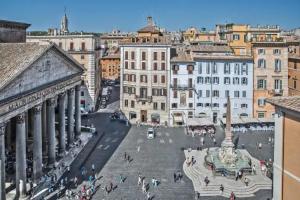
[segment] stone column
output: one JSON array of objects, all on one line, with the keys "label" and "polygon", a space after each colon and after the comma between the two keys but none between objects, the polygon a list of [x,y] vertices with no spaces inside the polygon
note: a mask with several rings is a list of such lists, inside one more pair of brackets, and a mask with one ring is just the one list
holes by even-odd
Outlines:
[{"label": "stone column", "polygon": [[6,199],[5,184],[5,124],[3,123],[4,124],[0,124],[0,163],[1,161],[0,166],[0,198],[1,200],[5,200]]},{"label": "stone column", "polygon": [[54,98],[47,100],[47,127],[48,145],[48,165],[52,165],[51,166],[55,164],[56,157],[55,148],[56,147],[55,142],[56,144],[55,137],[55,104],[56,102]]},{"label": "stone column", "polygon": [[80,87],[82,86],[78,85],[75,88],[75,130],[76,138],[78,138],[80,136],[81,132],[81,119],[80,102]]},{"label": "stone column", "polygon": [[74,124],[73,126],[74,120],[74,111],[73,107],[74,97],[74,88],[68,90],[68,108],[67,112],[68,121],[67,128],[68,142],[68,146],[69,146],[73,143],[74,139]]},{"label": "stone column", "polygon": [[46,112],[47,114],[46,109],[46,102],[43,102],[42,105],[42,113],[41,111],[42,119],[42,143],[43,155],[46,155],[47,153],[47,117]]},{"label": "stone column", "polygon": [[16,117],[16,192],[17,196],[24,197],[26,196],[26,138],[25,119],[25,114],[23,113]]},{"label": "stone column", "polygon": [[63,155],[66,149],[65,140],[65,95],[66,97],[65,93],[63,93],[59,95],[59,153]]},{"label": "stone column", "polygon": [[33,178],[35,183],[38,183],[40,178],[42,175],[42,119],[41,115],[42,105],[38,105],[32,109],[32,117],[33,125],[32,129],[33,137]]}]

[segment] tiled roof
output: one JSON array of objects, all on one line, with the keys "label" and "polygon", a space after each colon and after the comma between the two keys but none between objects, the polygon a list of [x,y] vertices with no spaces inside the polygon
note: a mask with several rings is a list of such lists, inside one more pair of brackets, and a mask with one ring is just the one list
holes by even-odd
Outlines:
[{"label": "tiled roof", "polygon": [[51,45],[40,45],[37,43],[0,43],[0,89],[6,85],[9,81],[13,79],[22,72],[31,64],[40,57],[42,53],[46,51]]},{"label": "tiled roof", "polygon": [[120,53],[115,53],[117,54],[109,54],[101,58],[104,59],[120,59]]},{"label": "tiled roof", "polygon": [[156,26],[152,25],[148,25],[142,28],[137,31],[139,33],[151,32],[152,33],[160,33],[160,32]]},{"label": "tiled roof", "polygon": [[284,108],[298,112],[300,112],[300,96],[291,96],[287,97],[278,97],[268,98],[266,101],[276,106],[282,107]]}]

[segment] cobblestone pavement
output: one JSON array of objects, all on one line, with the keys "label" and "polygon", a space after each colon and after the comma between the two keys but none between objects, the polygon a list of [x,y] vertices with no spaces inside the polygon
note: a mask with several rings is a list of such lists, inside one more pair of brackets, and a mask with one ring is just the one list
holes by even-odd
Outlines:
[{"label": "cobblestone pavement", "polygon": [[[182,170],[184,159],[184,154],[181,148],[186,148],[190,147],[194,149],[198,147],[200,142],[200,138],[184,135],[184,128],[158,128],[156,139],[150,140],[146,139],[146,133],[147,127],[139,127],[133,126],[126,137],[98,175],[99,177],[104,176],[99,180],[100,188],[95,194],[93,199],[106,200],[141,200],[147,197],[142,191],[141,186],[137,186],[138,176],[139,172],[145,179],[146,183],[150,183],[149,193],[153,196],[153,200],[157,199],[162,200],[190,200],[194,199],[194,191],[192,183],[184,174],[182,182],[173,183],[173,174],[178,170]],[[239,145],[245,144],[245,148],[249,151],[251,155],[255,156],[259,159],[267,159],[272,158],[272,146],[268,143],[268,139],[273,133],[252,133],[247,133],[235,134],[235,137],[239,136]],[[267,190],[256,192],[255,198],[243,198],[246,200],[265,200],[271,197],[271,191]],[[109,194],[106,194],[103,188],[111,182],[118,187]],[[224,137],[224,133],[218,128],[216,136],[217,142],[217,146],[219,146]],[[151,180],[154,176],[160,183],[158,187],[154,188],[151,184]],[[221,200],[227,198],[219,197],[200,197],[204,200]],[[213,146],[213,141],[207,137],[205,140],[205,147],[209,147]],[[125,151],[133,160],[128,164],[123,158]],[[257,141],[263,143],[263,149],[258,151],[256,148]],[[126,178],[125,183],[119,183],[119,178],[120,174]]]}]

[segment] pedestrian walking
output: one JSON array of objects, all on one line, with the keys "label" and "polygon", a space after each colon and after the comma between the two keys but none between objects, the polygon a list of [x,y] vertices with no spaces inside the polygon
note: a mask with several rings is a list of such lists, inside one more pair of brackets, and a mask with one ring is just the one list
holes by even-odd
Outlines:
[{"label": "pedestrian walking", "polygon": [[95,166],[96,165],[92,164],[92,170],[93,174],[95,171]]},{"label": "pedestrian walking", "polygon": [[127,158],[127,153],[125,151],[124,155],[124,159],[126,162]]},{"label": "pedestrian walking", "polygon": [[74,184],[76,188],[78,184],[78,180],[76,175],[74,178]]},{"label": "pedestrian walking", "polygon": [[68,164],[67,168],[67,172],[70,173],[70,166]]},{"label": "pedestrian walking", "polygon": [[249,181],[247,177],[245,177],[244,182],[246,186],[247,187],[249,183]]},{"label": "pedestrian walking", "polygon": [[177,180],[177,176],[175,172],[173,176],[174,176],[174,182],[178,181]]},{"label": "pedestrian walking", "polygon": [[120,183],[123,183],[124,182],[124,178],[122,174],[120,174],[119,177]]},{"label": "pedestrian walking", "polygon": [[207,176],[206,176],[204,180],[204,181],[206,185],[207,186],[208,186],[209,180]]},{"label": "pedestrian walking", "polygon": [[138,180],[138,185],[141,185],[142,183],[142,178],[140,174],[139,173]]},{"label": "pedestrian walking", "polygon": [[213,137],[213,142],[215,146],[217,143],[215,137]]},{"label": "pedestrian walking", "polygon": [[220,190],[221,194],[222,194],[224,190],[224,187],[221,183],[220,188]]},{"label": "pedestrian walking", "polygon": [[150,192],[147,192],[147,200],[151,200],[151,197]]}]

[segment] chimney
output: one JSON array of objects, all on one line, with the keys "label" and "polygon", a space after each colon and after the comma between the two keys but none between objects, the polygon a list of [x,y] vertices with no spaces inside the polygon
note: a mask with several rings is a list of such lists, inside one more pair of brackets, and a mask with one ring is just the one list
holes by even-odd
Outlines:
[{"label": "chimney", "polygon": [[154,26],[153,20],[151,16],[148,16],[147,19],[147,25],[150,26]]}]

